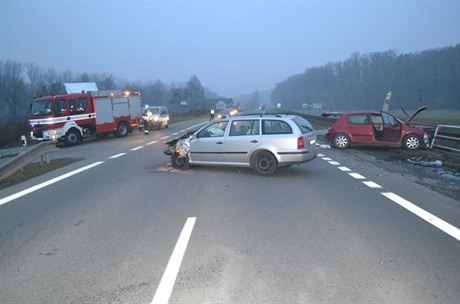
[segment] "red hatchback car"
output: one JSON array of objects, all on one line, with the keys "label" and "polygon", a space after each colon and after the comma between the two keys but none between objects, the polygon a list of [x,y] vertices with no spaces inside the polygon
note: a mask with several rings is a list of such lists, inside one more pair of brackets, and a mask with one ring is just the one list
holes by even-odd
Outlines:
[{"label": "red hatchback car", "polygon": [[420,148],[423,144],[428,145],[428,137],[424,129],[412,126],[410,123],[418,113],[426,109],[426,107],[421,107],[404,122],[391,114],[383,111],[379,112],[358,112],[342,113],[340,117],[329,129],[326,135],[327,140],[340,149],[345,149],[352,145],[392,146],[403,147],[413,150]]}]

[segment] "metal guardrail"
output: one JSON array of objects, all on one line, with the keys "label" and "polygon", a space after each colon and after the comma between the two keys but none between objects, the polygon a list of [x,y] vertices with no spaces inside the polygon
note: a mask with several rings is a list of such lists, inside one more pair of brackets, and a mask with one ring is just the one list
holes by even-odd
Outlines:
[{"label": "metal guardrail", "polygon": [[0,166],[0,181],[10,176],[16,172],[20,170],[35,159],[42,156],[46,156],[45,158],[48,163],[50,158],[46,154],[50,152],[57,149],[54,142],[48,141],[50,142],[42,142],[21,153],[9,161]]},{"label": "metal guardrail", "polygon": [[[458,152],[460,152],[460,125],[438,125],[433,136],[430,146],[430,148],[438,148]],[[458,134],[452,133],[444,133],[442,130],[445,129],[451,129],[459,130]],[[447,144],[451,143],[456,147],[447,146]]]}]

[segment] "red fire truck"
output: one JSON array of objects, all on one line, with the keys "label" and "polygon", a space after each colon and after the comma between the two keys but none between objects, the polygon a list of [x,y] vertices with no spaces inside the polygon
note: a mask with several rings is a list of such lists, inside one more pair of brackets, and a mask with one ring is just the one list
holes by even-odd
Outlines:
[{"label": "red fire truck", "polygon": [[111,133],[119,137],[125,136],[138,126],[138,122],[142,114],[142,97],[140,93],[126,92],[108,92],[104,93],[96,91],[95,92],[70,94],[42,97],[34,99],[30,107],[31,111],[29,122],[31,127],[31,139],[44,140],[63,141],[67,145],[76,145],[87,136],[100,136]]}]

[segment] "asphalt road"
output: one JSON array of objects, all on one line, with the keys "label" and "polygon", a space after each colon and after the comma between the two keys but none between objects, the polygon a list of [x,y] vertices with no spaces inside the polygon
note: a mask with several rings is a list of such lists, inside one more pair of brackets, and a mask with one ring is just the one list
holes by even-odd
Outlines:
[{"label": "asphalt road", "polygon": [[[249,169],[199,167],[184,171],[171,170],[167,156],[162,155],[164,137],[202,122],[196,120],[176,124],[147,136],[137,133],[122,139],[97,140],[56,152],[55,156],[82,157],[81,161],[15,186],[0,190],[0,303],[153,303],[205,303],[460,303],[460,241],[456,238],[460,224],[460,201],[437,194],[398,175],[383,170],[376,164],[363,162],[346,153],[331,149],[323,149],[324,156],[304,165],[281,169],[272,177],[258,176]],[[421,210],[397,204],[399,198],[418,206]],[[422,209],[430,214],[424,221]]]}]

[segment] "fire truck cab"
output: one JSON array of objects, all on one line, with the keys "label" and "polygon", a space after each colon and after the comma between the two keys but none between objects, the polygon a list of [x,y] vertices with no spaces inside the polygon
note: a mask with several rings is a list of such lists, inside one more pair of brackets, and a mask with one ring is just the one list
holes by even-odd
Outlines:
[{"label": "fire truck cab", "polygon": [[63,141],[67,145],[75,145],[88,136],[101,136],[112,133],[116,136],[121,137],[125,136],[138,126],[138,121],[142,114],[142,98],[140,93],[126,92],[121,93],[119,92],[103,93],[96,91],[96,92],[68,94],[42,97],[34,99],[30,107],[31,111],[29,120],[31,129],[31,138],[37,140],[44,140]]}]

